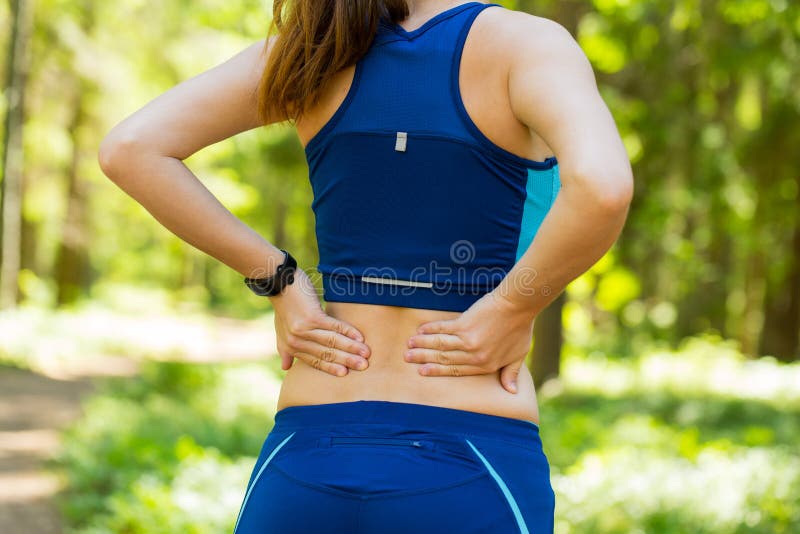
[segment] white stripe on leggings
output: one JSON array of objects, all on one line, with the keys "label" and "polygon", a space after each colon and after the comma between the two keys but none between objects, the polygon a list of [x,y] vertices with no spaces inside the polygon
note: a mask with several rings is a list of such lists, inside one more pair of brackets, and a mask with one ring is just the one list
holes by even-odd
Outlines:
[{"label": "white stripe on leggings", "polygon": [[256,476],[247,491],[242,504],[234,529],[233,533],[236,534],[240,520],[242,516],[249,498],[252,491],[266,467],[274,456],[289,439],[292,438],[295,432],[293,432],[273,449],[260,468]]},{"label": "white stripe on leggings", "polygon": [[530,534],[523,518],[520,510],[514,498],[509,489],[503,480],[488,461],[467,438],[466,441],[486,467],[491,475],[495,480],[502,491],[513,513],[518,525],[521,534]]}]

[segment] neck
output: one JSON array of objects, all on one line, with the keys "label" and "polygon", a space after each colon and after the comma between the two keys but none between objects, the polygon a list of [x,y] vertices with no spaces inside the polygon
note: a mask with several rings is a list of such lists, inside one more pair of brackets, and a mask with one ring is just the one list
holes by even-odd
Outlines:
[{"label": "neck", "polygon": [[409,15],[406,20],[413,20],[418,17],[425,17],[445,10],[458,5],[466,3],[464,0],[406,0],[409,11]]}]

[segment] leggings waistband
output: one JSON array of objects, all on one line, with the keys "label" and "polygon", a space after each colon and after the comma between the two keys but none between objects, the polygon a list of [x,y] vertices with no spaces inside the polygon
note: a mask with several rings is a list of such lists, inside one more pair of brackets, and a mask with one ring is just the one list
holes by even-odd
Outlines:
[{"label": "leggings waistband", "polygon": [[300,430],[313,427],[334,427],[350,424],[372,424],[399,425],[430,432],[481,435],[527,442],[533,438],[538,438],[539,426],[531,421],[452,408],[421,404],[378,400],[359,400],[344,402],[289,406],[277,411],[275,417],[275,428],[286,430]]}]

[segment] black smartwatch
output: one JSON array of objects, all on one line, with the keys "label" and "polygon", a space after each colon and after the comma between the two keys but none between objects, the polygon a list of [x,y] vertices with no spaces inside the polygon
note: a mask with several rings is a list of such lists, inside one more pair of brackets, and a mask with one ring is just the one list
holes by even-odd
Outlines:
[{"label": "black smartwatch", "polygon": [[245,278],[244,282],[256,295],[263,296],[276,296],[288,285],[294,283],[294,273],[297,266],[297,262],[286,250],[280,249],[285,255],[283,263],[277,267],[276,273],[271,276],[263,278]]}]

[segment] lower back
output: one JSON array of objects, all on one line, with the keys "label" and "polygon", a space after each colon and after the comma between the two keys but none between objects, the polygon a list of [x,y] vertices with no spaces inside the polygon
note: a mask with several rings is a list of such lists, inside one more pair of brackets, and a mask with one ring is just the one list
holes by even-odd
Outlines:
[{"label": "lower back", "polygon": [[532,378],[526,366],[522,366],[518,379],[518,393],[513,394],[501,387],[499,371],[485,375],[445,376],[423,376],[418,373],[419,364],[406,362],[403,357],[409,337],[415,334],[418,326],[425,322],[458,317],[458,312],[339,302],[328,302],[325,311],[330,315],[347,322],[359,329],[371,349],[368,368],[363,371],[350,369],[347,375],[340,377],[315,369],[297,358],[284,378],[276,409],[290,406],[368,400],[380,400],[435,405],[539,422],[538,406]]}]

